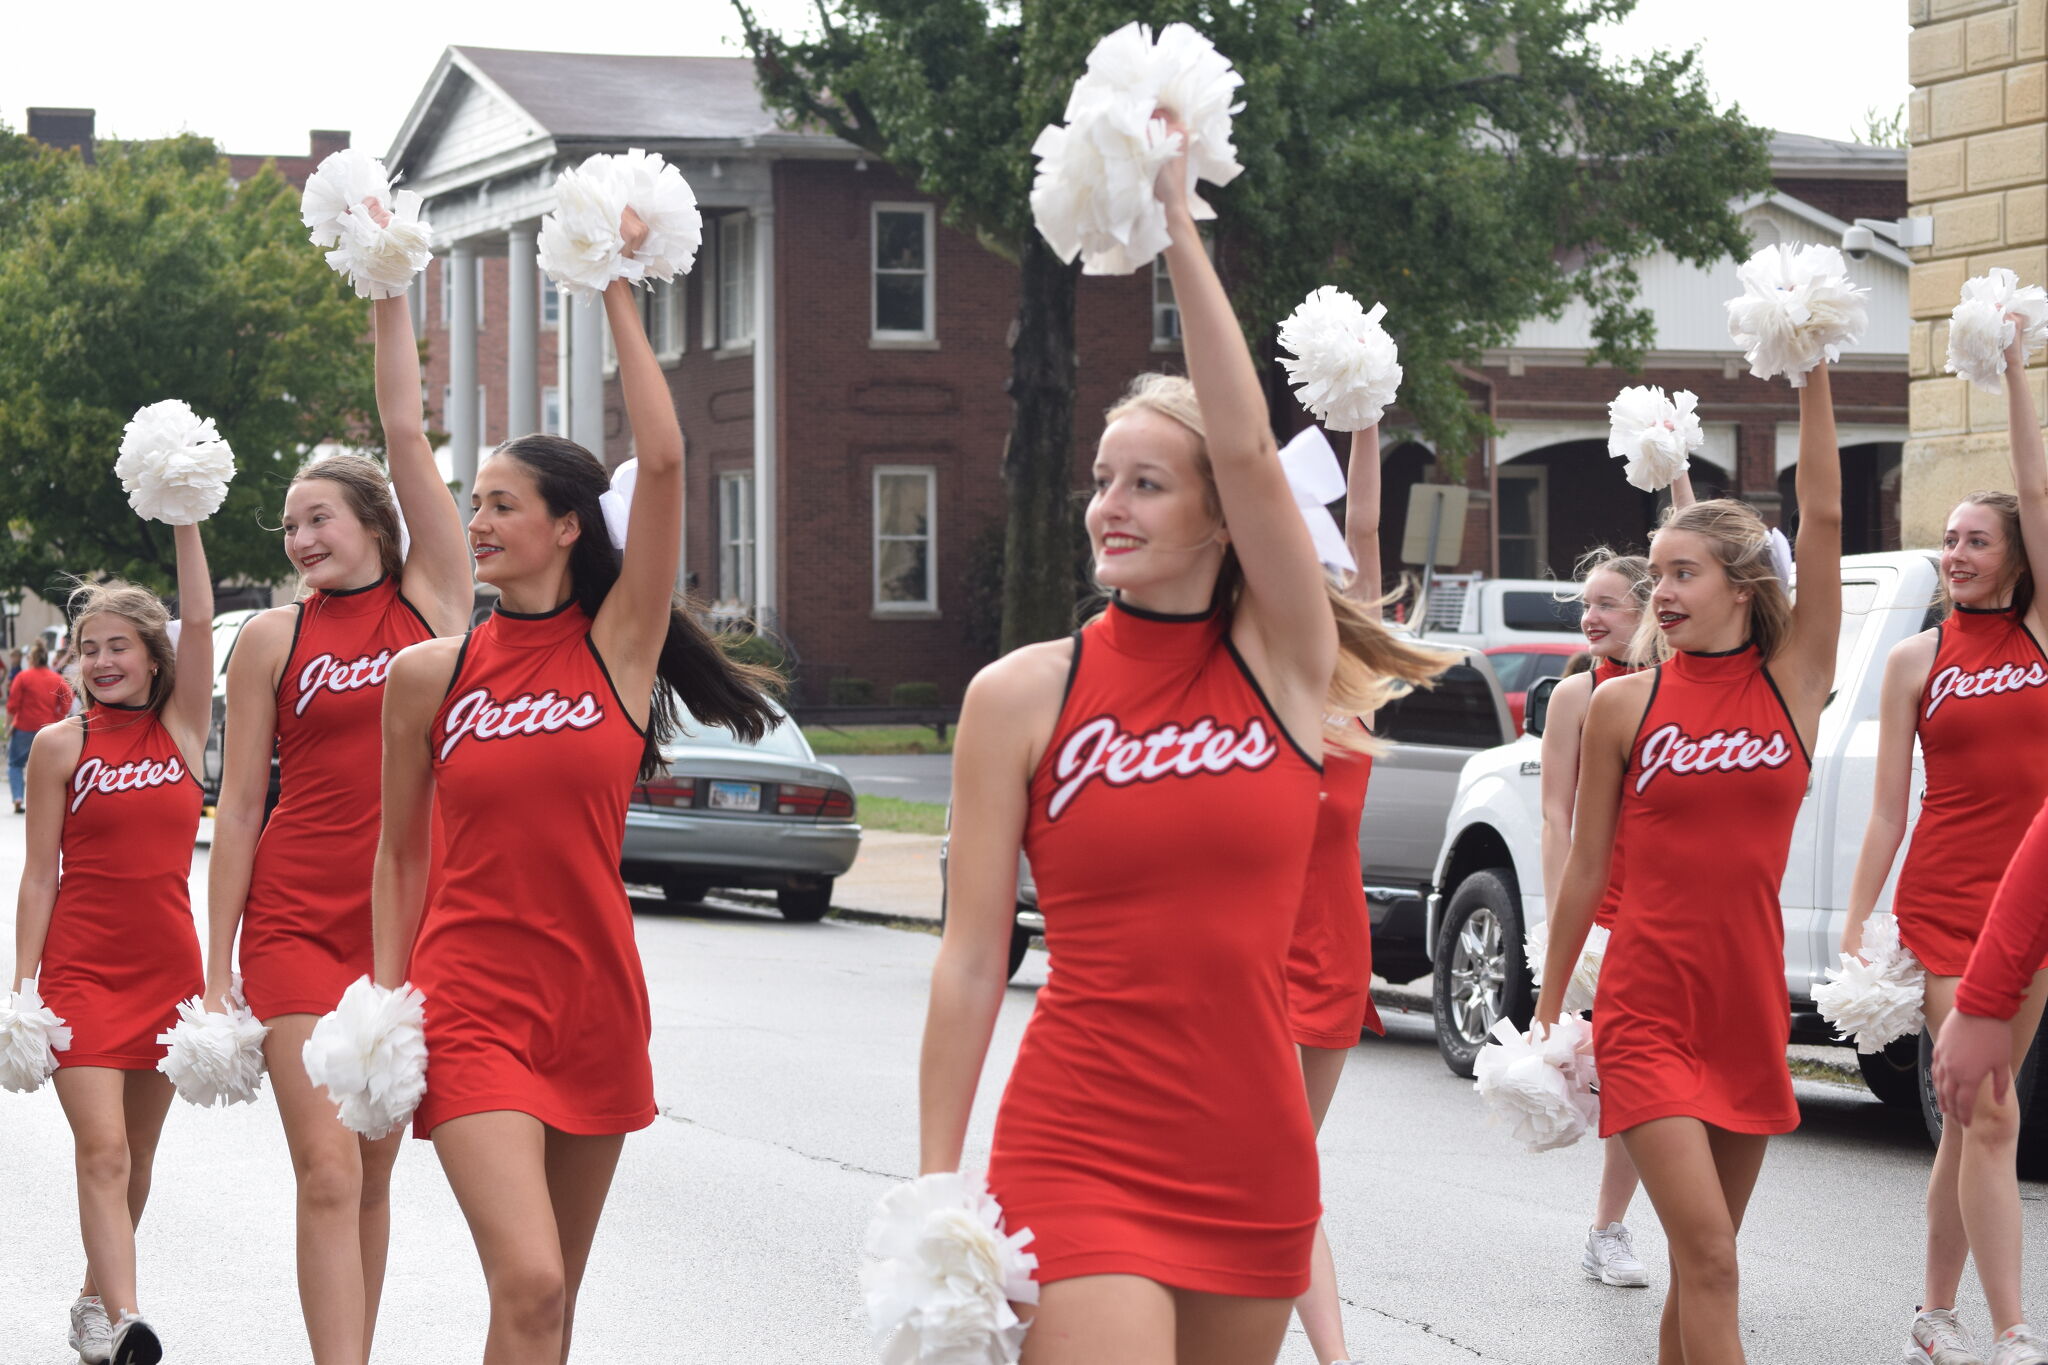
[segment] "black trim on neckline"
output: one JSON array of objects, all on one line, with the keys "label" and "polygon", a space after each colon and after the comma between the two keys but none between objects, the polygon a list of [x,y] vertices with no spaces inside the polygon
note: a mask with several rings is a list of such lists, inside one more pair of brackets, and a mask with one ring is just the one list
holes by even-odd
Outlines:
[{"label": "black trim on neckline", "polygon": [[93,698],[91,704],[95,707],[118,711],[136,713],[150,711],[156,709],[148,703],[137,705],[121,704]]},{"label": "black trim on neckline", "polygon": [[396,595],[396,600],[412,614],[426,631],[429,638],[437,638],[437,633],[419,608],[404,596],[402,588]]},{"label": "black trim on neckline", "polygon": [[1952,609],[1958,613],[1973,615],[1999,615],[2014,614],[2016,610],[2016,604],[2010,604],[2004,607],[1992,608],[1972,608],[1958,604],[1953,604]]},{"label": "black trim on neckline", "polygon": [[1222,640],[1230,657],[1279,732],[1301,759],[1319,775],[1324,773],[1323,764],[1309,755],[1288,729],[1269,699],[1265,691],[1234,643],[1226,633]]},{"label": "black trim on neckline", "polygon": [[1786,718],[1788,726],[1791,730],[1811,773],[1813,762],[1811,753],[1804,738],[1800,733],[1794,717],[1767,665],[1759,669],[1771,690]]},{"label": "black trim on neckline", "polygon": [[1138,619],[1165,624],[1192,624],[1206,622],[1214,618],[1220,608],[1213,606],[1198,613],[1188,614],[1165,613],[1137,607],[1126,602],[1119,596],[1112,596],[1108,606]]},{"label": "black trim on neckline", "polygon": [[[648,729],[634,719],[591,635],[585,634],[584,640],[589,651],[605,680],[620,709],[621,714],[631,727],[644,741],[648,736]],[[652,724],[651,697],[649,723]]]},{"label": "black trim on neckline", "polygon": [[295,619],[290,641],[276,681],[272,689],[274,697],[280,697],[287,678],[291,677],[292,665],[305,623],[305,599],[290,604],[295,610]]},{"label": "black trim on neckline", "polygon": [[558,616],[577,604],[573,596],[557,607],[543,613],[520,613],[508,610],[500,604],[494,605],[493,614],[517,621],[538,621],[550,619]]},{"label": "black trim on neckline", "polygon": [[322,589],[318,590],[324,597],[349,597],[369,592],[381,586],[389,580],[390,574],[381,574],[376,580],[365,586],[353,589]]},{"label": "black trim on neckline", "polygon": [[1061,696],[1059,713],[1063,714],[1067,703],[1071,696],[1081,663],[1082,649],[1084,638],[1082,631],[1077,630],[1071,635],[1072,649],[1069,666]]},{"label": "black trim on neckline", "polygon": [[1728,658],[1736,656],[1755,648],[1755,643],[1753,639],[1744,642],[1741,646],[1727,651],[1697,651],[1681,650],[1677,652],[1690,657],[1701,658]]},{"label": "black trim on neckline", "polygon": [[461,640],[441,702],[437,707],[434,721],[429,723],[427,739],[427,749],[431,768],[434,761],[438,744],[433,732],[434,723],[439,721],[447,703],[461,677],[466,655],[474,636],[474,627],[461,636]]},{"label": "black trim on neckline", "polygon": [[1633,734],[1624,768],[1624,776],[1636,764],[1644,730],[1660,689],[1663,675],[1663,664],[1652,665],[1649,671],[1652,678],[1649,694]]}]

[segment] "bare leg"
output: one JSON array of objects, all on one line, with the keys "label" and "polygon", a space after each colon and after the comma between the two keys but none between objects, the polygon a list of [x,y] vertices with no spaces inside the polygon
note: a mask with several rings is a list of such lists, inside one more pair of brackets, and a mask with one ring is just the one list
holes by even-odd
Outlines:
[{"label": "bare leg", "polygon": [[1622,1139],[1618,1136],[1607,1138],[1603,1144],[1603,1170],[1596,1203],[1594,1227],[1605,1227],[1624,1220],[1639,1183],[1637,1170]]},{"label": "bare leg", "polygon": [[1671,1284],[1660,1323],[1659,1365],[1740,1365],[1744,1361],[1739,1328],[1739,1280],[1735,1237],[1761,1165],[1768,1138],[1719,1131],[1693,1118],[1669,1117],[1642,1124],[1623,1135],[1666,1232],[1672,1259]]},{"label": "bare leg", "polygon": [[[1970,1249],[1963,1218],[1958,1183],[1962,1159],[1964,1126],[1959,1123],[1945,1123],[1930,1172],[1925,1198],[1927,1226],[1922,1308],[1954,1308]],[[1928,1034],[1933,1039],[1952,1008],[1958,978],[1927,976],[1924,1003]]]},{"label": "bare leg", "polygon": [[565,1358],[566,1276],[561,1239],[550,1194],[547,1128],[537,1119],[518,1112],[500,1111],[451,1118],[434,1129],[432,1137],[448,1179],[468,1223],[482,1263],[490,1299],[490,1319],[483,1357],[484,1365],[558,1365]]},{"label": "bare leg", "polygon": [[[175,1091],[166,1078],[153,1071],[123,1071],[123,1108],[130,1169],[127,1198],[132,1226],[139,1227],[151,1185],[154,1155]],[[99,1295],[89,1263],[80,1293],[84,1296]]]},{"label": "bare leg", "polygon": [[598,1223],[623,1146],[625,1135],[579,1136],[548,1130],[545,1153],[547,1188],[560,1238],[564,1279],[561,1360],[565,1365],[569,1357],[577,1297]]},{"label": "bare leg", "polygon": [[[134,1223],[130,1202],[132,1167],[128,1141],[129,1117],[127,1111],[128,1073],[103,1066],[61,1067],[54,1077],[59,1099],[73,1133],[81,1230],[89,1267],[88,1280],[102,1298],[111,1319],[137,1310]],[[146,1130],[160,1130],[171,1095],[171,1086],[157,1076],[162,1094],[138,1088],[137,1101],[154,1108],[153,1124],[144,1114],[136,1116]]]},{"label": "bare leg", "polygon": [[[1310,1289],[1293,1303],[1320,1365],[1350,1358],[1343,1331],[1342,1307],[1336,1284],[1333,1258],[1323,1223],[1319,1220],[1315,1231]],[[1302,1046],[1299,1050],[1308,1100],[1316,1131],[1320,1132],[1350,1050]]]},{"label": "bare leg", "polygon": [[[1175,1365],[1176,1303],[1174,1292],[1150,1280],[1131,1275],[1100,1275],[1061,1280],[1044,1286],[1022,1349],[1021,1365],[1100,1365],[1113,1361],[1120,1365]],[[1272,1351],[1261,1365],[1271,1361]]]},{"label": "bare leg", "polygon": [[1270,1365],[1282,1346],[1292,1301],[1173,1291],[1177,1324],[1177,1365]]},{"label": "bare leg", "polygon": [[364,1365],[368,1358],[389,1236],[388,1193],[390,1172],[404,1138],[402,1131],[370,1144],[341,1124],[335,1104],[305,1076],[302,1048],[316,1021],[315,1015],[296,1014],[273,1017],[264,1046],[269,1075],[282,1117],[297,1187],[297,1271],[302,1310],[315,1365]]}]

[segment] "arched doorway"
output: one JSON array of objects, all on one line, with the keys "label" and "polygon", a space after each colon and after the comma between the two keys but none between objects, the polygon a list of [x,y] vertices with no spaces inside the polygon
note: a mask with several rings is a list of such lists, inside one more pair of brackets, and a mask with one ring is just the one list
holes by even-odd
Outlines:
[{"label": "arched doorway", "polygon": [[[1609,455],[1604,439],[1584,438],[1559,442],[1518,454],[1499,468],[1497,497],[1501,577],[1572,579],[1575,562],[1586,551],[1601,544],[1623,551],[1641,551],[1669,502],[1669,492],[1646,493],[1625,482],[1620,461]],[[1695,455],[1689,469],[1697,498],[1724,497],[1733,481],[1728,470]]]},{"label": "arched doorway", "polygon": [[[1901,442],[1866,442],[1841,448],[1843,511],[1843,554],[1858,554],[1901,549],[1899,499],[1902,450]],[[1797,535],[1796,461],[1778,473],[1778,487],[1781,498],[1781,524],[1788,535]]]}]

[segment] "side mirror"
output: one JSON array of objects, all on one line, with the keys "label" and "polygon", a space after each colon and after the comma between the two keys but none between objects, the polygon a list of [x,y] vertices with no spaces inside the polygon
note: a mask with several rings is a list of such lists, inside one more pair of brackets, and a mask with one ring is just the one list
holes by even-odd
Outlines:
[{"label": "side mirror", "polygon": [[1532,736],[1540,737],[1544,731],[1548,708],[1552,695],[1562,679],[1554,676],[1544,678],[1535,683],[1528,691],[1525,698],[1525,732]]}]

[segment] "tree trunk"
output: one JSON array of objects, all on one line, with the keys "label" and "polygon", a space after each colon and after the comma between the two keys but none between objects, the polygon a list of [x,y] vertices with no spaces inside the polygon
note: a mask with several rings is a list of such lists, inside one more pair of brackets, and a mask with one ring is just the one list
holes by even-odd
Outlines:
[{"label": "tree trunk", "polygon": [[1013,401],[1013,420],[1002,466],[1008,499],[1000,647],[1004,651],[1071,633],[1076,600],[1073,459],[1076,366],[1075,317],[1078,265],[1063,264],[1035,231],[1023,242],[1020,265],[1020,296],[1008,389]]}]

